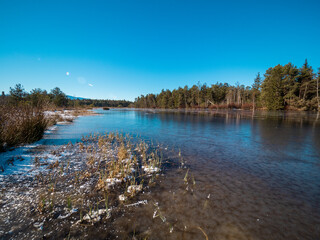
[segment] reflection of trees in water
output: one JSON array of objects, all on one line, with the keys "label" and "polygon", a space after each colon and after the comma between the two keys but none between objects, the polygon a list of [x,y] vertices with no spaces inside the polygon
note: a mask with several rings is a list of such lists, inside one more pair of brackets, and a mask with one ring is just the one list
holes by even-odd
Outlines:
[{"label": "reflection of trees in water", "polygon": [[297,119],[293,120],[285,116],[277,119],[273,118],[269,118],[258,120],[258,124],[259,133],[261,137],[261,142],[267,147],[271,150],[275,152],[286,152],[290,155],[297,157],[303,158],[307,155],[312,155],[316,154],[319,155],[319,151],[320,145],[319,138],[320,136],[319,127],[313,127],[313,125],[303,119]]},{"label": "reflection of trees in water", "polygon": [[317,152],[318,158],[318,165],[320,162],[320,132],[318,128],[317,134],[316,132],[313,136],[313,142],[314,148]]},{"label": "reflection of trees in water", "polygon": [[313,113],[280,112],[278,111],[271,112],[257,111],[216,111],[159,111],[155,110],[149,113],[143,112],[139,113],[140,117],[151,120],[157,124],[162,124],[168,131],[181,129],[191,136],[192,134],[202,135],[205,137],[211,138],[210,134],[214,134],[217,131],[222,131],[217,137],[223,137],[224,130],[226,135],[235,129],[233,127],[243,127],[243,125],[250,125],[250,134],[252,140],[260,143],[269,150],[279,154],[285,152],[286,154],[303,158],[305,154],[312,155],[316,154],[320,156],[320,133],[319,114]]},{"label": "reflection of trees in water", "polygon": [[166,122],[170,121],[185,122],[187,121],[191,123],[196,123],[209,122],[216,118],[219,120],[225,121],[227,123],[239,122],[240,119],[247,119],[251,116],[251,112],[249,113],[238,112],[226,111],[220,110],[222,111],[183,111],[175,110],[171,111],[169,110],[165,111],[159,110],[152,110],[154,111],[149,111],[143,112],[145,111],[138,112],[139,117],[154,118],[158,118]]},{"label": "reflection of trees in water", "polygon": [[320,119],[320,114],[318,111],[317,114],[316,120],[313,126],[313,132],[314,130],[313,139],[313,143],[315,150],[316,150],[319,157],[318,159],[320,159],[320,127],[319,123]]}]

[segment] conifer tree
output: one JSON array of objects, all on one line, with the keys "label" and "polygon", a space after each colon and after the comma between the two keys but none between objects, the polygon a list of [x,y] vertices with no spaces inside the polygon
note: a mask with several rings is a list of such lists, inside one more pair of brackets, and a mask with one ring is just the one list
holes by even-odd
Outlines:
[{"label": "conifer tree", "polygon": [[260,73],[259,71],[255,79],[254,78],[254,82],[252,86],[252,96],[253,106],[253,110],[255,109],[256,105],[256,100],[260,92],[261,82],[262,82],[261,80]]},{"label": "conifer tree", "polygon": [[265,75],[265,79],[262,85],[262,97],[265,104],[268,110],[280,110],[284,108],[283,95],[283,88],[282,84],[283,76],[283,70],[281,65],[278,65],[273,68],[269,68],[266,72]]},{"label": "conifer tree", "polygon": [[23,99],[26,95],[26,93],[24,87],[19,83],[20,84],[16,84],[14,88],[11,88],[10,86],[10,98],[12,102],[16,104],[22,101]]},{"label": "conifer tree", "polygon": [[300,84],[299,98],[304,100],[309,99],[310,99],[310,94],[309,94],[313,77],[314,76],[312,67],[308,65],[308,62],[306,58],[304,65],[300,68],[300,73],[298,79],[298,81]]}]

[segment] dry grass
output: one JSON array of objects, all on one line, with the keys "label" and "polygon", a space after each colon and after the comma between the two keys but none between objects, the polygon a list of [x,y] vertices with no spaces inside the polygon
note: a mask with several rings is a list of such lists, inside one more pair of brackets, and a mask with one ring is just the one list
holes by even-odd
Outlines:
[{"label": "dry grass", "polygon": [[[69,227],[81,230],[84,225],[90,226],[101,221],[105,221],[119,213],[125,205],[135,201],[136,196],[150,187],[161,170],[162,158],[159,149],[143,141],[136,143],[132,143],[130,136],[117,133],[107,133],[103,135],[91,135],[83,138],[81,142],[75,145],[66,146],[67,149],[77,149],[85,162],[82,168],[74,169],[72,160],[57,161],[48,165],[48,172],[43,175],[39,174],[36,178],[39,188],[34,207],[37,211],[36,218],[50,217],[54,214],[59,214],[67,219],[73,219],[74,223]],[[54,150],[52,154],[59,156],[61,150]]]},{"label": "dry grass", "polygon": [[253,104],[251,103],[239,104],[235,103],[232,103],[228,104],[215,104],[210,106],[209,108],[212,109],[239,109],[248,110],[253,109]]},{"label": "dry grass", "polygon": [[2,105],[0,108],[0,151],[6,150],[5,148],[14,146],[25,143],[31,143],[41,139],[45,130],[47,126],[48,122],[45,118],[41,109],[35,108],[28,106],[21,106],[17,107],[7,106]]},{"label": "dry grass", "polygon": [[[52,150],[50,153],[59,159],[46,165],[42,165],[43,159],[35,158],[34,162],[37,167],[45,166],[46,171],[41,171],[34,179],[34,188],[32,196],[27,195],[33,200],[23,202],[20,207],[32,210],[33,228],[29,230],[34,236],[38,236],[38,232],[60,234],[74,239],[88,232],[89,227],[107,225],[119,217],[130,207],[148,203],[149,200],[139,201],[142,195],[157,186],[157,179],[172,162],[166,157],[164,161],[161,146],[125,135],[111,132],[100,135],[93,134],[82,138],[81,142],[74,145],[71,143],[58,149]],[[153,218],[161,219],[158,224],[165,224],[171,234],[177,228],[171,220],[167,218],[165,210],[156,204]],[[186,169],[184,181],[187,192],[193,190],[195,183],[193,175]],[[179,150],[180,166],[185,169],[184,161]],[[24,219],[17,215],[17,221],[25,220],[31,218],[27,214]],[[73,151],[72,155],[66,154]],[[136,235],[141,237],[146,235]]]},{"label": "dry grass", "polygon": [[7,150],[8,148],[16,146],[20,144],[31,143],[37,141],[41,139],[46,128],[49,126],[55,125],[57,122],[61,122],[65,121],[69,122],[73,122],[74,117],[82,115],[94,115],[95,113],[86,109],[77,109],[69,110],[69,117],[64,117],[60,115],[65,111],[61,110],[55,114],[45,117],[43,109],[39,108],[32,107],[28,105],[22,105],[18,106],[14,105],[0,105],[0,152]]}]

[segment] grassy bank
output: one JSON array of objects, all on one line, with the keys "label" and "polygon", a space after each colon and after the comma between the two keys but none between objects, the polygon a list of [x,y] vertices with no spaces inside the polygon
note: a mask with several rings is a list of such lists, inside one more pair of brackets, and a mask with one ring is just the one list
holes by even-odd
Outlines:
[{"label": "grassy bank", "polygon": [[94,115],[95,113],[87,109],[83,108],[70,109],[66,110],[62,108],[49,108],[45,110],[42,108],[33,107],[29,105],[0,105],[0,152],[6,151],[6,150],[19,145],[23,144],[32,143],[41,139],[47,127],[57,124],[59,122],[72,122],[76,117],[84,115]]},{"label": "grassy bank", "polygon": [[30,106],[21,106],[11,107],[13,106],[0,105],[0,152],[6,149],[20,144],[27,143],[31,143],[41,139],[46,128],[48,124],[48,121],[45,117],[42,110],[37,108],[34,108]]}]

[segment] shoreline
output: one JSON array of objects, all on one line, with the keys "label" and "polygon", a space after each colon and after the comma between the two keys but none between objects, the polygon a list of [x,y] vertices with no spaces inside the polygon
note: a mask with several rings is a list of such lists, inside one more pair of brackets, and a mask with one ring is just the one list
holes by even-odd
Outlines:
[{"label": "shoreline", "polygon": [[235,118],[258,119],[282,119],[286,121],[300,122],[301,118],[306,122],[320,124],[320,112],[308,111],[293,111],[277,110],[273,111],[263,110],[254,110],[256,111],[251,110],[235,109],[231,110],[227,109],[171,109],[166,109],[158,108],[160,109],[146,108],[132,108],[129,110],[138,111],[152,113],[175,113],[198,114],[210,114],[214,116],[224,117],[229,118],[235,117]]},{"label": "shoreline", "polygon": [[[103,135],[93,135],[83,138],[81,142],[74,144],[68,144],[53,150],[48,154],[44,152],[34,156],[34,168],[24,175],[8,176],[2,180],[0,195],[0,224],[1,228],[0,238],[6,239],[47,238],[52,239],[56,237],[61,238],[76,236],[84,236],[94,225],[96,229],[103,228],[103,225],[120,216],[125,209],[147,204],[149,200],[140,198],[155,186],[157,178],[162,174],[169,159],[163,159],[160,148],[138,140],[132,141],[131,136],[114,133]],[[111,229],[104,229],[104,232],[100,232],[100,237],[107,233],[113,235]]]},{"label": "shoreline", "polygon": [[57,124],[65,124],[73,122],[77,117],[82,116],[89,116],[100,115],[92,110],[84,109],[60,109],[58,110],[45,110],[43,111],[44,119],[46,122],[46,127],[43,131],[42,136],[41,138],[36,140],[37,141],[27,142],[21,143],[14,146],[7,146],[6,142],[3,143],[0,149],[0,154],[3,153],[14,150],[20,147],[23,147],[29,144],[33,144],[38,141],[42,139],[43,139],[43,135],[47,132],[50,132],[53,127]]},{"label": "shoreline", "polygon": [[[16,171],[11,169],[15,167],[25,169],[29,171],[30,162],[31,162],[29,154],[35,149],[42,144],[38,142],[43,140],[45,135],[49,134],[57,129],[58,125],[72,124],[74,120],[80,116],[94,116],[100,114],[93,111],[94,110],[82,109],[63,109],[59,110],[48,110],[43,112],[45,117],[48,122],[47,126],[43,133],[42,137],[38,140],[31,143],[23,143],[16,146],[8,147],[4,149],[0,153],[0,155],[2,158],[0,162],[0,177],[2,173],[7,174],[8,168],[11,173]],[[20,172],[20,170],[17,171]]]},{"label": "shoreline", "polygon": [[100,115],[91,109],[62,109],[60,110],[46,110],[45,109],[44,114],[48,121],[52,120],[61,120],[56,123],[61,122],[71,122],[79,116],[89,116]]}]

